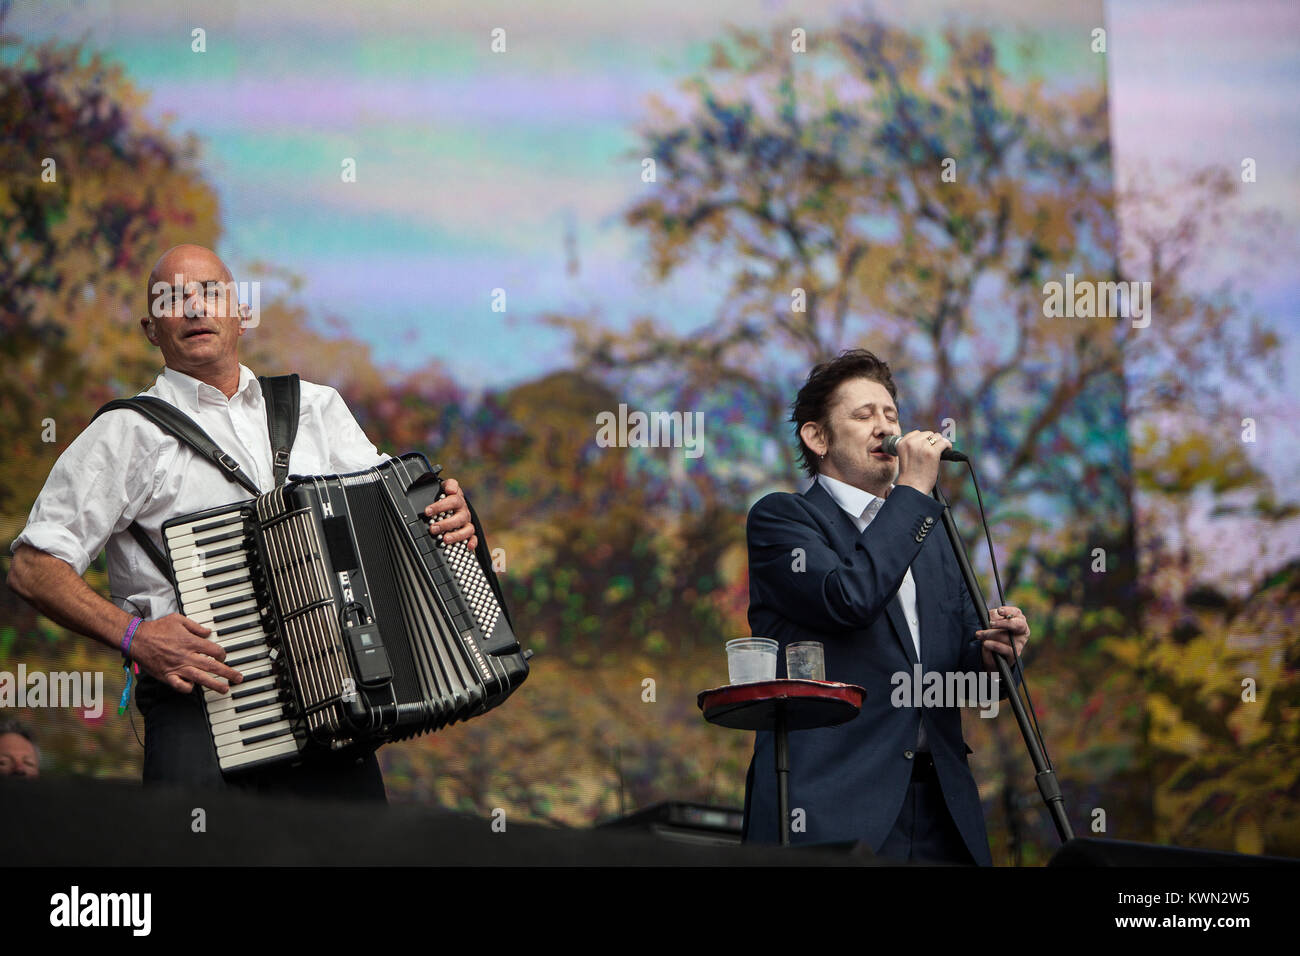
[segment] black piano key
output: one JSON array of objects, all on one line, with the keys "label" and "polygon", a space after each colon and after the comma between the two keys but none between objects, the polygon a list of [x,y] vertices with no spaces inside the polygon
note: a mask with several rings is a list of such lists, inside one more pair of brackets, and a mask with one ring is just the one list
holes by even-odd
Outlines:
[{"label": "black piano key", "polygon": [[234,657],[228,655],[224,663],[228,666],[236,669],[241,665],[253,661],[258,661],[266,659],[266,654],[261,651],[256,652],[256,653]]},{"label": "black piano key", "polygon": [[[221,599],[217,601],[210,602],[209,608],[214,610],[240,603],[244,603],[255,597],[251,595],[245,594]],[[242,580],[248,580],[247,578]]]},{"label": "black piano key", "polygon": [[240,569],[248,565],[247,559],[237,562],[218,568],[214,568],[203,572],[202,577],[206,578]]},{"label": "black piano key", "polygon": [[[260,630],[262,625],[260,619],[243,624],[220,629],[216,631],[217,637],[224,637],[230,634],[234,634],[251,629],[256,628]],[[227,650],[231,650],[228,646]]]},{"label": "black piano key", "polygon": [[257,608],[253,607],[224,613],[214,617],[212,623],[216,624],[246,616],[247,614],[255,612]]},{"label": "black piano key", "polygon": [[236,683],[230,692],[230,700],[241,700],[245,697],[250,697],[256,693],[265,693],[269,691],[274,691],[274,687],[241,687]]},{"label": "black piano key", "polygon": [[224,647],[228,654],[249,648],[263,642],[263,637],[259,635],[252,638],[235,642]]},{"label": "black piano key", "polygon": [[240,525],[235,525],[222,532],[201,539],[197,539],[194,543],[195,547],[202,547],[220,541],[236,537],[244,537],[244,528]]},{"label": "black piano key", "polygon": [[204,551],[202,555],[204,561],[217,557],[228,554],[245,552],[248,548],[241,542],[226,547]]},{"label": "black piano key", "polygon": [[251,746],[264,741],[271,740],[287,736],[289,731],[274,731],[251,737],[242,741],[245,746]]},{"label": "black piano key", "polygon": [[238,730],[241,734],[246,731],[269,725],[280,721],[285,718],[281,715],[269,715],[258,719],[242,723],[238,725]]},{"label": "black piano key", "polygon": [[237,514],[230,514],[204,524],[196,526],[190,529],[191,533],[195,534],[226,526],[240,520],[241,516]]},{"label": "black piano key", "polygon": [[[234,709],[234,713],[238,714],[263,708],[276,702],[278,697],[271,700],[258,701],[237,705]],[[275,688],[264,688],[265,691],[270,692]]]},{"label": "black piano key", "polygon": [[251,574],[207,586],[206,589],[209,592],[219,591],[251,581]]}]

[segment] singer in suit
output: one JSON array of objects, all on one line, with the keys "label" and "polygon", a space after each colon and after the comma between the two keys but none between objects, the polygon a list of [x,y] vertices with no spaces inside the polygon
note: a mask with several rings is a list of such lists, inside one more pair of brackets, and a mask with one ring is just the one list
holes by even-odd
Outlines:
[{"label": "singer in suit", "polygon": [[[747,523],[751,632],[779,641],[778,676],[785,677],[784,646],[809,639],[824,644],[826,679],[861,685],[868,692],[860,715],[844,725],[789,734],[789,787],[793,844],[863,841],[878,855],[900,861],[992,865],[984,819],[955,700],[899,703],[901,680],[913,681],[918,660],[924,672],[984,674],[980,702],[986,710],[1007,688],[996,688],[994,654],[1020,655],[1031,629],[1018,607],[994,608],[990,629],[982,630],[940,522],[941,506],[931,497],[942,452],[952,445],[940,435],[925,430],[901,434],[896,389],[887,364],[866,350],[852,350],[812,369],[794,404],[793,415],[803,467],[814,480],[803,494],[771,493],[752,506]],[[774,735],[760,731],[746,781],[745,839],[754,842],[778,841]],[[887,437],[901,435],[894,457],[881,450]]]}]

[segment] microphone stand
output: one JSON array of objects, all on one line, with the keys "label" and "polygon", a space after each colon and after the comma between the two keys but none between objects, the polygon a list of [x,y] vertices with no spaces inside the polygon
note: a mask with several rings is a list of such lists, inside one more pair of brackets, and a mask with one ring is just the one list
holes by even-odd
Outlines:
[{"label": "microphone stand", "polygon": [[[1000,654],[993,654],[1001,677],[1008,689],[1008,698],[1036,771],[1035,778],[1041,796],[1046,805],[1062,844],[1074,836],[1064,808],[1063,796],[1056,775],[1049,764],[1031,725],[1006,658]],[[936,483],[932,495],[943,507],[941,518],[983,630],[989,628],[990,621],[984,595],[971,566],[962,540],[952,517],[947,501]]]}]

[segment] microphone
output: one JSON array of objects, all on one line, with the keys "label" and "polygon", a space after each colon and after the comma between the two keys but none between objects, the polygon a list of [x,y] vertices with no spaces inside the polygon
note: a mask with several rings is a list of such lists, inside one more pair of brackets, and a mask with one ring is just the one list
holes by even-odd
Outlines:
[{"label": "microphone", "polygon": [[[897,457],[897,446],[902,436],[896,435],[890,435],[885,438],[880,450],[887,454]],[[968,458],[965,454],[953,448],[943,450],[940,459],[948,461],[967,462]]]}]

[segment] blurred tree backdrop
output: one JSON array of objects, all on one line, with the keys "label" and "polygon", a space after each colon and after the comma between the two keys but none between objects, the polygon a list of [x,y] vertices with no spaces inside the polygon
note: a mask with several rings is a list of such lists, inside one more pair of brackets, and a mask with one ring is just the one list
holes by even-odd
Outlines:
[{"label": "blurred tree backdrop", "polygon": [[[574,367],[476,398],[446,368],[406,374],[378,366],[343,323],[314,308],[302,282],[269,262],[245,278],[277,278],[285,288],[244,343],[243,361],[260,372],[292,371],[339,388],[371,437],[386,451],[423,450],[466,484],[506,565],[503,582],[525,644],[538,650],[530,683],[492,716],[382,752],[391,795],[487,814],[496,806],[532,819],[583,825],[669,797],[740,805],[750,738],[703,725],[694,694],[725,679],[721,641],[747,633],[743,514],[762,492],[795,486],[794,441],[786,410],[807,368],[846,347],[871,347],[895,367],[905,427],[943,425],[979,464],[1008,600],[1026,608],[1036,635],[1028,661],[1031,691],[1079,833],[1101,807],[1109,836],[1278,853],[1298,853],[1296,566],[1275,569],[1235,594],[1190,542],[1188,502],[1197,494],[1227,495],[1260,535],[1292,513],[1243,456],[1213,453],[1233,443],[1240,416],[1224,383],[1267,385],[1277,346],[1233,289],[1207,299],[1186,289],[1196,253],[1238,216],[1231,179],[1207,170],[1178,193],[1187,213],[1171,225],[1160,196],[1140,183],[1116,202],[1103,83],[1067,94],[1010,77],[988,35],[952,30],[938,43],[872,20],[849,20],[791,54],[788,33],[735,33],[716,42],[709,67],[682,84],[685,106],[655,105],[635,154],[655,159],[658,177],[629,202],[625,221],[642,234],[655,277],[704,263],[728,288],[714,321],[686,336],[652,314],[621,330],[592,314],[537,317],[572,334]],[[10,35],[1,40],[0,245],[0,422],[9,452],[0,461],[0,542],[16,536],[51,464],[104,400],[146,388],[160,365],[138,329],[144,280],[157,253],[180,240],[220,245],[219,201],[200,171],[201,146],[144,119],[141,95],[118,68],[79,46],[28,47]],[[1041,863],[1054,846],[1013,721],[967,721],[997,861]],[[49,772],[136,777],[141,757],[130,726],[110,709],[91,729],[72,713],[34,713]],[[1,589],[0,667],[106,670],[109,704],[122,687],[112,655],[42,619]],[[684,460],[680,450],[598,448],[595,416],[622,403],[705,412],[708,442],[702,459]],[[1044,318],[1042,286],[1069,273],[1081,280],[1151,280],[1154,321]],[[955,470],[943,482],[970,543],[978,520],[967,484]],[[106,594],[102,562],[87,577]]]}]

